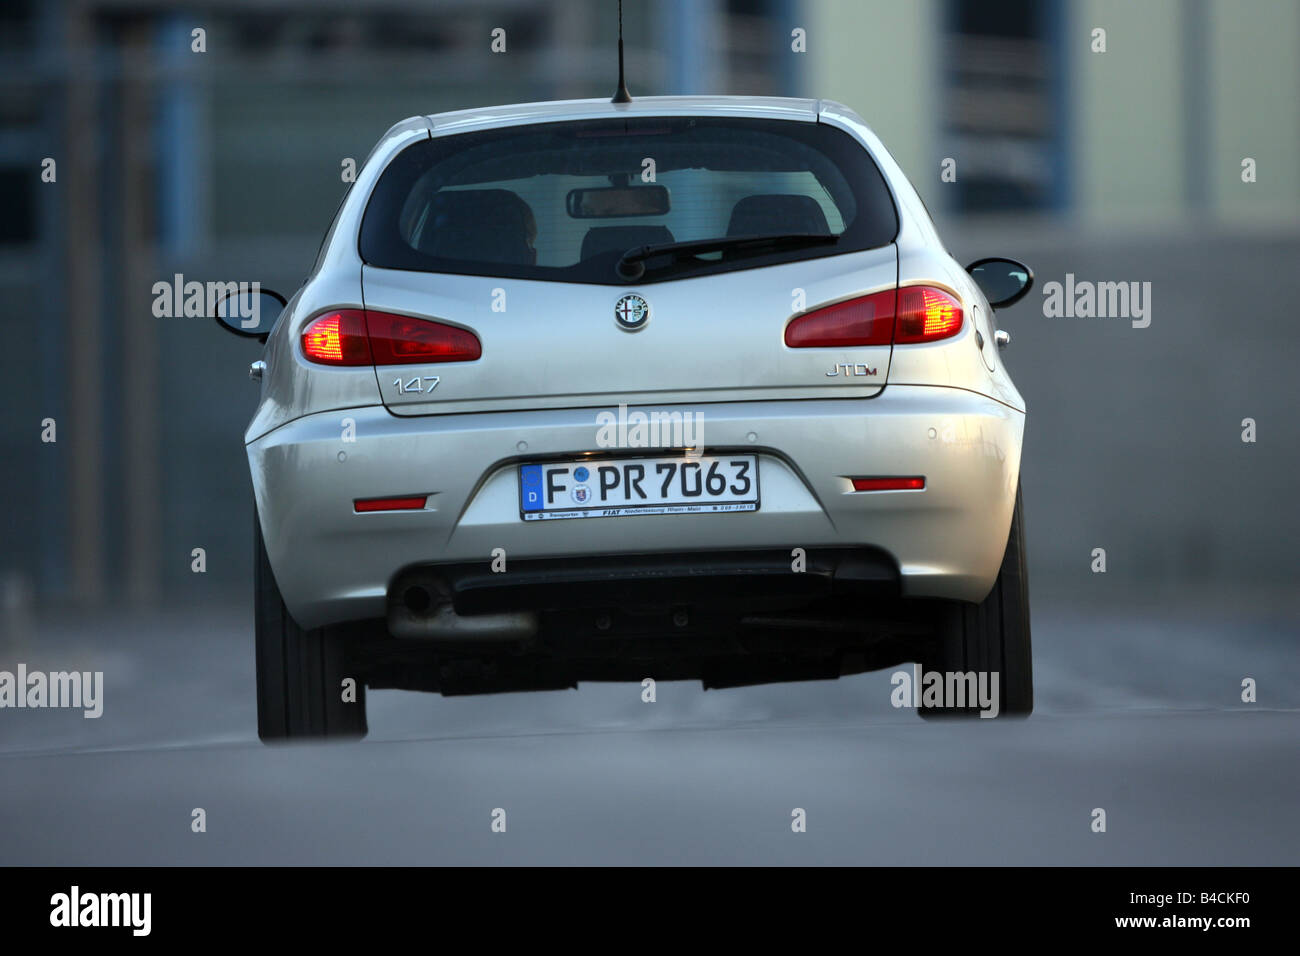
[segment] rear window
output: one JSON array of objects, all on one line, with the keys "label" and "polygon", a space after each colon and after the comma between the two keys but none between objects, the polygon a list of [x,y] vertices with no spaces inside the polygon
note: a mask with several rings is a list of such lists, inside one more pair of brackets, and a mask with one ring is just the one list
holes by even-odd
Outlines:
[{"label": "rear window", "polygon": [[849,134],[821,124],[778,120],[638,117],[525,126],[439,137],[413,144],[395,157],[376,184],[362,222],[359,253],[367,264],[392,269],[623,285],[615,265],[626,251],[642,246],[730,237],[804,233],[837,235],[834,244],[702,254],[646,271],[640,283],[845,253],[886,245],[897,236],[897,217],[889,190],[869,154]]}]

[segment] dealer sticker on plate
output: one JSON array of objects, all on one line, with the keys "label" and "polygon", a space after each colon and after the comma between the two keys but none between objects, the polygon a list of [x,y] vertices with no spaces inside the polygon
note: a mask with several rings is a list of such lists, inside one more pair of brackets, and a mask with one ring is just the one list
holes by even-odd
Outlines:
[{"label": "dealer sticker on plate", "polygon": [[715,457],[676,457],[579,460],[520,465],[519,471],[520,509],[523,520],[624,516],[650,514],[682,514],[757,511],[759,507],[758,462],[753,454]]}]

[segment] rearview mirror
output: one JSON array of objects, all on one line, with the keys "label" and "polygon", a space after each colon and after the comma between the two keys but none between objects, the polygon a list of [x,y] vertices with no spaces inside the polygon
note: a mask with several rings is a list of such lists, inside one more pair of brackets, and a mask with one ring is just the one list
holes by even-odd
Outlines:
[{"label": "rearview mirror", "polygon": [[216,300],[213,318],[225,329],[237,335],[265,340],[286,304],[285,298],[276,292],[261,288],[257,282],[251,286],[241,283],[238,289],[227,293]]},{"label": "rearview mirror", "polygon": [[1023,298],[1032,288],[1034,280],[1032,270],[1024,264],[1012,259],[993,257],[978,260],[967,266],[967,270],[984,294],[990,305],[994,309],[1011,305]]},{"label": "rearview mirror", "polygon": [[577,188],[569,191],[566,198],[566,209],[572,218],[601,218],[664,215],[670,211],[670,201],[668,189],[660,184],[633,186],[590,188]]}]

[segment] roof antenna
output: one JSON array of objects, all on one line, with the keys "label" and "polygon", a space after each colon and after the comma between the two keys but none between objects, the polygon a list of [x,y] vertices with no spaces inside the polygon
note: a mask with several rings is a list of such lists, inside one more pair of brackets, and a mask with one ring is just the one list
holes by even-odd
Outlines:
[{"label": "roof antenna", "polygon": [[619,74],[618,87],[610,103],[630,103],[632,99],[627,89],[624,76],[624,54],[622,30],[622,0],[618,1],[618,42]]}]

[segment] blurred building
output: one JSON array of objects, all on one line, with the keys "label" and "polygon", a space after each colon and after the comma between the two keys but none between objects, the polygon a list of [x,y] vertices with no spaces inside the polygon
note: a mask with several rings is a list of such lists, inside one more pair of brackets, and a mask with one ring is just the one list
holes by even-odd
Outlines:
[{"label": "blurred building", "polygon": [[[243,585],[249,570],[251,497],[239,440],[256,397],[245,373],[257,347],[221,334],[205,320],[154,318],[151,287],[159,279],[257,279],[288,294],[299,285],[344,190],[344,164],[360,164],[385,128],[407,116],[497,103],[613,94],[616,81],[616,3],[601,0],[6,0],[0,14],[0,328],[25,344],[0,355],[4,397],[0,577],[3,593],[85,601],[211,597],[214,585]],[[794,85],[792,59],[774,56],[792,0],[627,0],[624,11],[629,85],[635,96],[703,88],[779,94]],[[42,421],[54,420],[56,442],[42,442]],[[207,571],[192,571],[195,548],[203,548]],[[44,159],[54,159],[53,182],[41,181]]]},{"label": "blurred building", "polygon": [[[800,11],[809,27],[807,86],[822,96],[846,102],[859,111],[885,140],[936,212],[1049,211],[1089,225],[1163,229],[1191,219],[1295,227],[1300,220],[1300,7],[1296,0],[997,0],[809,0]],[[955,158],[959,189],[946,188],[939,175],[943,158]],[[1241,180],[1245,159],[1255,160],[1256,182]]]}]

